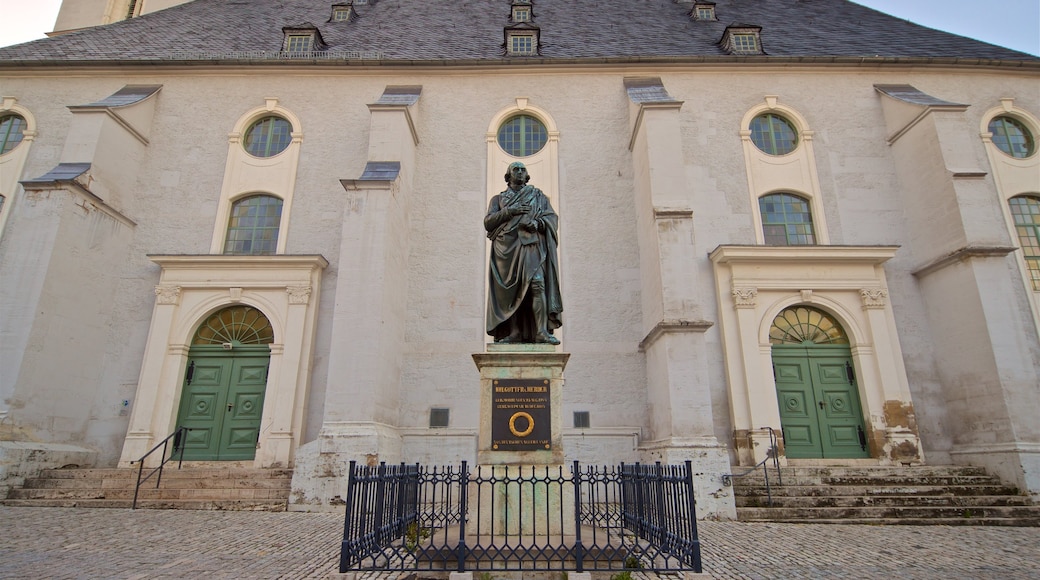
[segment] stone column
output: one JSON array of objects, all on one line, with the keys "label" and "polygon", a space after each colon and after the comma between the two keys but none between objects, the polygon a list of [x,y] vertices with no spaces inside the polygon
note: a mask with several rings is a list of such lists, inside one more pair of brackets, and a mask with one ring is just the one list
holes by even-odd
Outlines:
[{"label": "stone column", "polygon": [[674,463],[691,459],[695,471],[704,474],[695,481],[699,516],[735,518],[735,507],[728,488],[723,486],[722,475],[730,472],[728,452],[715,436],[710,383],[707,370],[715,363],[708,360],[705,335],[714,322],[702,319],[701,313],[715,309],[712,302],[698,295],[697,263],[704,261],[706,252],[698,252],[693,240],[694,214],[682,153],[683,149],[679,111],[684,103],[670,97],[659,78],[627,78],[625,84],[630,101],[631,140],[640,251],[644,328],[646,335],[639,347],[646,354],[649,412],[648,440],[641,447],[647,461]]}]

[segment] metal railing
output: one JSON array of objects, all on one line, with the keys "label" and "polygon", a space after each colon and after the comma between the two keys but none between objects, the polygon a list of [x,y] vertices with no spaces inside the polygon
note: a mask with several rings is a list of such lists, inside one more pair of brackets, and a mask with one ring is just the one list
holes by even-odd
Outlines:
[{"label": "metal railing", "polygon": [[397,571],[569,571],[604,570],[701,571],[700,544],[698,540],[691,465],[622,465],[614,467],[582,466],[575,461],[569,470],[561,466],[480,466],[472,470],[464,461],[460,467],[427,467],[418,465],[362,466],[350,462],[339,572],[372,570]]},{"label": "metal railing", "polygon": [[[156,475],[156,489],[158,489],[161,481],[164,466],[173,459],[174,454],[178,454],[178,469],[182,466],[184,449],[183,440],[184,435],[192,429],[181,426],[137,460],[129,463],[139,465],[137,479],[133,501],[131,509],[136,509],[139,492],[141,485],[154,475]],[[147,476],[143,476],[144,462],[149,455],[162,448],[161,460],[159,465],[151,470]],[[173,451],[167,456],[168,444],[173,439]]]},{"label": "metal railing", "polygon": [[778,485],[783,485],[782,478],[782,472],[779,461],[779,455],[778,438],[775,431],[771,426],[758,429],[768,431],[770,441],[770,445],[766,453],[766,457],[754,466],[740,473],[732,474],[727,474],[722,476],[723,484],[727,486],[732,485],[732,479],[742,477],[755,473],[760,466],[762,468],[767,496],[768,507],[773,507],[771,490],[769,478],[769,471],[766,466],[767,462],[772,462],[777,474]]}]

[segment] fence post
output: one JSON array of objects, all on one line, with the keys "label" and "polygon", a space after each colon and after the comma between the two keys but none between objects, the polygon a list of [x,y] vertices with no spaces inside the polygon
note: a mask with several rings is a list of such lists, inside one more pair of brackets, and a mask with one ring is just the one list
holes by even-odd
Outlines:
[{"label": "fence post", "polygon": [[339,568],[339,573],[346,573],[349,567],[348,544],[349,539],[352,538],[351,531],[351,523],[355,506],[354,501],[356,496],[355,481],[355,472],[356,460],[350,460],[348,470],[348,483],[344,524],[343,540],[341,544],[341,548]]},{"label": "fence post", "polygon": [[465,540],[466,532],[467,515],[468,493],[468,469],[467,462],[463,460],[459,476],[459,502],[460,507],[459,542],[456,549],[457,563],[457,572],[464,572],[465,562],[468,551]]},{"label": "fence post", "polygon": [[685,461],[689,518],[689,529],[693,562],[694,572],[698,573],[702,573],[702,566],[700,545],[697,528],[696,509],[696,500],[694,492],[694,488],[691,459]]},{"label": "fence post", "polygon": [[572,470],[572,483],[574,491],[574,509],[575,527],[574,556],[576,564],[576,571],[580,573],[584,572],[584,551],[581,534],[581,513],[582,509],[581,500],[581,478],[579,462],[574,460]]}]

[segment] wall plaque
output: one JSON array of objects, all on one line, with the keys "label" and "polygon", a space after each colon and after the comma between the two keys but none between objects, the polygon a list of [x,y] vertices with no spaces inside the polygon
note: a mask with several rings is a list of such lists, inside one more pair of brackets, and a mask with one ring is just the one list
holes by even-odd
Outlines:
[{"label": "wall plaque", "polygon": [[546,379],[500,379],[492,381],[492,450],[519,451],[551,449],[550,390],[550,381]]}]

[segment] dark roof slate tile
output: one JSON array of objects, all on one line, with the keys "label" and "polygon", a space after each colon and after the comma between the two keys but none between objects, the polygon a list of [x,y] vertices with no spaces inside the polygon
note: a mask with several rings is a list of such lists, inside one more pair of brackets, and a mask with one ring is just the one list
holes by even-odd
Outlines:
[{"label": "dark roof slate tile", "polygon": [[[178,60],[188,53],[214,53],[214,60],[236,60],[236,55],[264,51],[273,56],[281,49],[284,27],[314,21],[331,53],[358,51],[385,62],[434,61],[504,61],[503,30],[509,24],[510,0],[457,0],[435,3],[412,0],[387,0],[354,6],[358,17],[354,21],[329,22],[331,0],[198,0],[129,20],[0,49],[0,66],[31,63]],[[753,58],[857,57],[969,59],[1024,61],[1040,61],[1031,55],[916,25],[844,0],[716,0],[717,21],[695,21],[688,16],[690,5],[666,0],[537,0],[534,24],[541,29],[540,56],[535,58],[516,57],[508,60],[645,59],[708,57],[743,59],[748,57],[727,57],[718,45],[726,26],[737,23],[761,26],[762,46],[768,56]]]}]

